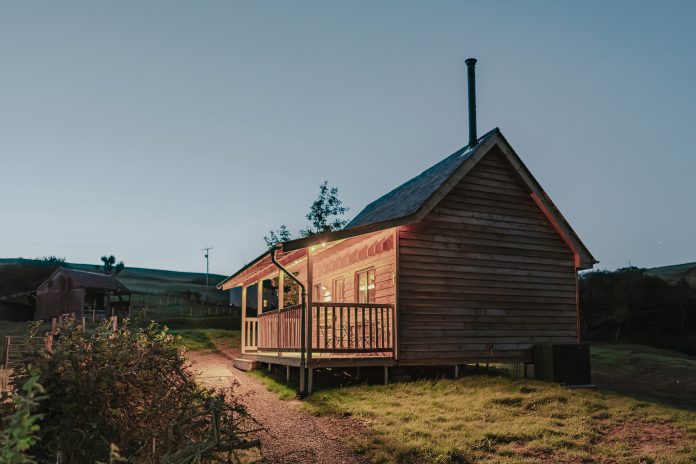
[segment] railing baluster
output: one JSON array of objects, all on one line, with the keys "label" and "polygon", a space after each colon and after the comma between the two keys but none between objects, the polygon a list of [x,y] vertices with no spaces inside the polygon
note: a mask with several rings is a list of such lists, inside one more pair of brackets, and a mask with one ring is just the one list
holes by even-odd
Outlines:
[{"label": "railing baluster", "polygon": [[346,310],[347,316],[347,348],[350,349],[351,345],[351,319],[350,315],[351,315],[350,307],[346,307],[347,311]]},{"label": "railing baluster", "polygon": [[339,348],[342,349],[344,348],[343,343],[344,338],[343,335],[343,306],[339,307],[339,333],[340,339],[339,344]]},{"label": "railing baluster", "polygon": [[392,343],[391,330],[391,312],[388,308],[387,311],[387,322],[386,326],[387,332],[387,341],[390,347],[391,347]]},{"label": "railing baluster", "polygon": [[[335,330],[336,321],[335,312],[335,308],[331,307],[331,322],[332,320],[331,327],[331,331],[332,349],[335,350],[336,333]],[[328,312],[328,307],[327,310]]]},{"label": "railing baluster", "polygon": [[362,310],[362,316],[360,322],[361,327],[362,325],[362,331],[363,347],[363,351],[365,348],[365,340],[367,339],[365,327],[365,308],[363,305]]},{"label": "railing baluster", "polygon": [[380,332],[379,330],[381,343],[381,348],[384,349],[385,342],[384,323],[384,307],[380,305],[379,311],[381,323],[380,324]]},{"label": "railing baluster", "polygon": [[328,314],[329,310],[326,308],[324,308],[324,349],[328,348],[329,344],[329,319]]},{"label": "railing baluster", "polygon": [[373,312],[374,308],[370,307],[369,309],[368,307],[369,323],[369,348],[373,348],[374,341],[373,336]]}]

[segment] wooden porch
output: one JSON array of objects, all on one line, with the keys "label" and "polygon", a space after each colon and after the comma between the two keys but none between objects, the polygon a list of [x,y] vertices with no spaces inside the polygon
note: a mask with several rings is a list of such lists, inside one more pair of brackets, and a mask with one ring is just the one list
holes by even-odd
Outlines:
[{"label": "wooden porch", "polygon": [[271,311],[264,312],[255,318],[246,317],[242,334],[242,358],[268,363],[300,367],[303,349],[307,367],[315,367],[371,365],[390,366],[393,362],[396,343],[395,308],[393,304],[375,303],[313,302],[305,315],[305,329],[306,344],[302,344],[302,305],[298,304]]}]

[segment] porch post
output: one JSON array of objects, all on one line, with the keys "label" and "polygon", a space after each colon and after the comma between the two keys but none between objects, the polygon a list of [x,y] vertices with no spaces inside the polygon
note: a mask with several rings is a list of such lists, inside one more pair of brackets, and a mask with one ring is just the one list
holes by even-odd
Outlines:
[{"label": "porch post", "polygon": [[241,351],[243,355],[246,352],[247,338],[246,322],[247,302],[247,288],[242,284],[241,306],[242,320],[242,326],[241,324],[242,332],[242,344]]},{"label": "porch post", "polygon": [[263,278],[258,281],[257,286],[257,318],[263,311],[263,282],[264,282]]},{"label": "porch post", "polygon": [[311,247],[308,247],[307,252],[307,319],[306,317],[307,325],[307,331],[306,335],[307,339],[307,365],[311,365],[312,351],[312,322],[313,304],[312,306],[313,298],[313,266],[312,251]]}]

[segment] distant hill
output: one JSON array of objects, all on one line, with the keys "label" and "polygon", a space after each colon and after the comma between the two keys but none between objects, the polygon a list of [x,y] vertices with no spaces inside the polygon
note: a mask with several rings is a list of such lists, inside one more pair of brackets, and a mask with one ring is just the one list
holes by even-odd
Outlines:
[{"label": "distant hill", "polygon": [[[125,267],[123,271],[117,275],[118,279],[134,293],[153,294],[182,294],[188,291],[204,295],[206,291],[205,283],[206,277],[205,273],[185,272],[155,269],[132,267]],[[227,276],[215,274],[209,274],[209,293],[211,301],[224,302],[229,302],[229,295],[224,291],[216,290],[215,285],[225,279]],[[94,272],[99,272],[99,265],[94,264],[64,263],[65,266],[73,269]],[[34,260],[19,258],[0,258],[0,266],[14,264],[31,264],[38,262]]]},{"label": "distant hill", "polygon": [[646,269],[647,274],[655,275],[672,282],[678,281],[683,279],[692,287],[696,288],[696,262],[688,263]]}]

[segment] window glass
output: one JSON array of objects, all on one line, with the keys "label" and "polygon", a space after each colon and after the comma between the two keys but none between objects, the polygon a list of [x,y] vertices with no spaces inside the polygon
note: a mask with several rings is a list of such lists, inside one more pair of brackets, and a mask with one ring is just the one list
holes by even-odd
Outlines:
[{"label": "window glass", "polygon": [[313,293],[312,297],[313,301],[322,302],[327,302],[331,301],[331,293],[329,289],[324,285],[318,283],[313,286]]},{"label": "window glass", "polygon": [[370,269],[357,273],[357,279],[356,277],[358,300],[359,303],[375,303],[375,292],[376,288],[375,283],[375,269]]},{"label": "window glass", "polygon": [[338,278],[333,281],[333,301],[340,302],[344,302],[344,290],[345,278]]}]

